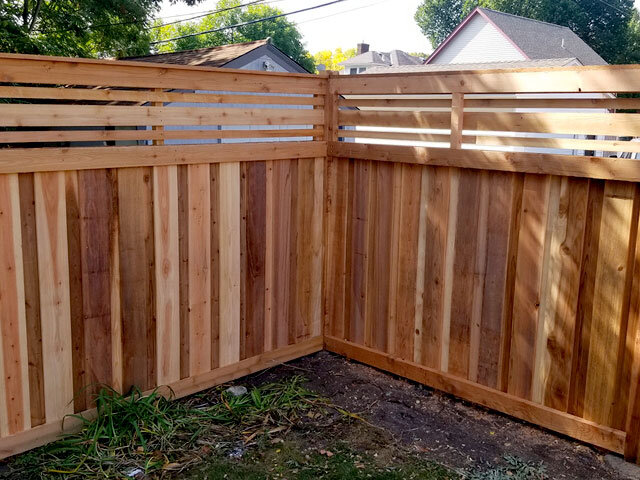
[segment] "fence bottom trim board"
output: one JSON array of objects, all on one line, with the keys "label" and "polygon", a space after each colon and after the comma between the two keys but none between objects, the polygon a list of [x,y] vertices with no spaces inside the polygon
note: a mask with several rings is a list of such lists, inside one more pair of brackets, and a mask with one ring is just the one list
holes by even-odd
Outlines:
[{"label": "fence bottom trim board", "polygon": [[[186,378],[160,388],[162,393],[172,391],[175,399],[184,397],[201,391],[245,376],[267,368],[317,352],[323,349],[323,338],[319,336],[268,352],[204,373]],[[79,418],[67,417],[61,420],[41,425],[28,430],[5,437],[0,438],[0,460],[46,444],[56,440],[61,434],[76,431],[81,427],[82,422]],[[96,416],[95,408],[81,413],[84,418],[90,419]]]},{"label": "fence bottom trim board", "polygon": [[443,372],[408,361],[344,340],[329,336],[324,336],[325,349],[332,352],[371,366],[423,384],[460,398],[573,438],[617,453],[623,453],[626,432],[600,425],[582,418],[541,405]]}]

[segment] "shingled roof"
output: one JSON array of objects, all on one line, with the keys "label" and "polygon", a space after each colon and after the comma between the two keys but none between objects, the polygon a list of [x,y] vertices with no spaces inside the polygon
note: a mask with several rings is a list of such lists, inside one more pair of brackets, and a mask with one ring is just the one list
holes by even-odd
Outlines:
[{"label": "shingled roof", "polygon": [[243,55],[269,43],[270,39],[265,39],[257,41],[196,49],[177,52],[125,58],[125,60],[187,65],[196,66],[221,67]]},{"label": "shingled roof", "polygon": [[466,23],[475,15],[480,15],[490,22],[504,35],[530,60],[562,58],[575,58],[583,65],[604,65],[608,63],[569,28],[567,27],[479,7],[477,7],[434,52],[427,62],[429,64]]}]

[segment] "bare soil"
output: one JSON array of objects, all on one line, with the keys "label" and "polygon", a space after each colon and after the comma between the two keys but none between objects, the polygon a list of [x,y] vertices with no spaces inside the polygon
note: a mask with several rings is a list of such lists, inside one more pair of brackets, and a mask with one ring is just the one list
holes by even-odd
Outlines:
[{"label": "bare soil", "polygon": [[375,453],[376,457],[399,446],[405,450],[414,451],[422,459],[440,464],[460,473],[486,469],[503,464],[505,456],[513,456],[524,460],[543,464],[549,478],[594,480],[622,478],[604,462],[603,456],[606,452],[455,398],[432,389],[326,352],[321,352],[251,376],[240,383],[248,386],[277,381],[292,375],[304,375],[308,380],[307,387],[349,412],[357,414],[370,428],[359,429],[356,422],[348,423],[325,418],[325,429],[319,432],[316,425],[314,439],[348,439],[357,449]]}]

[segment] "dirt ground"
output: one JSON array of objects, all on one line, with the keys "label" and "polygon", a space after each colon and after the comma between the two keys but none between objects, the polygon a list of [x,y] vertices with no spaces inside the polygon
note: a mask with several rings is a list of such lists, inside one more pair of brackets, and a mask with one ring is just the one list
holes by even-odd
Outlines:
[{"label": "dirt ground", "polygon": [[[513,456],[524,460],[543,464],[549,478],[594,480],[622,478],[603,461],[604,452],[572,440],[459,400],[431,389],[326,352],[321,352],[251,376],[240,383],[249,386],[279,380],[291,375],[304,375],[308,380],[307,387],[347,410],[355,413],[380,432],[371,439],[360,438],[362,431],[358,432],[360,447],[366,447],[367,441],[371,440],[370,451],[384,449],[385,441],[392,445],[397,442],[426,460],[436,462],[458,472],[489,468],[504,463],[505,456]],[[332,432],[331,435],[352,437],[348,432]]]}]

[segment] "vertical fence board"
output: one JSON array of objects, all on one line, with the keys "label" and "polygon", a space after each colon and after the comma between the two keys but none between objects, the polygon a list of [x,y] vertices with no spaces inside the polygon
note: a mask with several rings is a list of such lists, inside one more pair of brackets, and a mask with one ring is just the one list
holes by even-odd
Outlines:
[{"label": "vertical fence board", "polygon": [[178,171],[178,239],[179,261],[179,292],[180,304],[179,308],[180,322],[180,378],[187,378],[189,375],[190,364],[189,345],[189,292],[189,226],[188,222],[189,214],[189,194],[188,165],[181,165],[177,167]]},{"label": "vertical fence board", "polygon": [[324,201],[324,158],[317,158],[313,160],[314,164],[313,187],[313,210],[311,214],[311,240],[310,251],[311,287],[309,302],[311,329],[310,333],[312,337],[322,335],[322,318],[323,274],[323,262],[324,256],[323,235],[324,223],[323,219]]},{"label": "vertical fence board", "polygon": [[219,294],[220,313],[219,318],[219,349],[220,367],[239,361],[240,357],[240,163],[234,162],[220,165],[218,189],[219,195],[219,249],[220,253]]},{"label": "vertical fence board", "polygon": [[42,346],[44,362],[44,383],[46,422],[62,419],[65,415],[73,412],[73,383],[69,278],[69,271],[66,221],[65,176],[61,171],[52,173],[36,173],[34,178],[38,252],[41,314],[42,326]]},{"label": "vertical fence board", "polygon": [[353,168],[353,201],[351,205],[351,222],[352,226],[350,243],[351,255],[350,285],[348,300],[350,307],[348,333],[347,339],[360,344],[364,344],[364,331],[366,311],[367,274],[368,264],[368,241],[367,237],[369,178],[370,161],[355,160]]},{"label": "vertical fence board", "polygon": [[158,386],[180,380],[180,277],[178,201],[178,166],[167,167],[154,167],[153,172],[155,262],[156,302],[157,380]]},{"label": "vertical fence board", "polygon": [[18,175],[0,175],[0,259],[0,330],[2,334],[1,349],[2,380],[3,398],[0,402],[3,411],[0,414],[0,435],[13,434],[31,427],[29,376],[27,344],[27,321],[25,307],[24,274],[22,259],[19,180]]},{"label": "vertical fence board", "polygon": [[128,392],[133,385],[143,390],[153,387],[156,379],[155,369],[156,365],[155,342],[155,287],[154,260],[152,172],[150,168],[120,169],[118,176],[120,263],[120,285],[123,355],[123,391]]},{"label": "vertical fence board", "polygon": [[35,215],[34,180],[33,174],[19,174],[19,183],[21,226],[22,254],[23,264],[26,324],[29,373],[30,418],[32,427],[45,423],[44,382],[42,347],[42,339],[38,269],[36,220]]},{"label": "vertical fence board", "polygon": [[210,218],[211,266],[210,270],[211,278],[211,367],[214,369],[220,367],[220,239],[220,199],[219,186],[220,182],[219,165],[210,165]]},{"label": "vertical fence board", "polygon": [[210,270],[211,264],[210,237],[210,173],[208,164],[189,165],[188,174],[188,180],[189,188],[188,199],[189,207],[188,222],[189,238],[188,246],[189,319],[189,341],[190,375],[194,375],[211,370],[211,283]]}]

